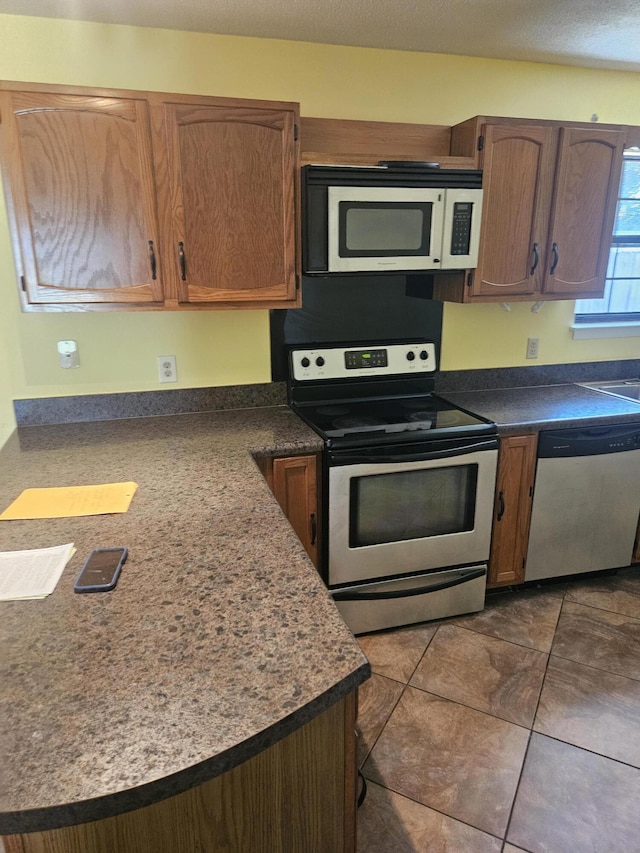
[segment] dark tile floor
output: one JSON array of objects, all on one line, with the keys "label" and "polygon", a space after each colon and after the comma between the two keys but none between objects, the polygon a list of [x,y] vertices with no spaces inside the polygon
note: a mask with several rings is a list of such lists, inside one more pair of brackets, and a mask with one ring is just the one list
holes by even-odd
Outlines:
[{"label": "dark tile floor", "polygon": [[359,689],[358,758],[369,792],[358,814],[358,853],[519,853],[640,853],[640,570],[639,566],[611,576],[489,596],[483,613],[358,638],[375,674]]}]

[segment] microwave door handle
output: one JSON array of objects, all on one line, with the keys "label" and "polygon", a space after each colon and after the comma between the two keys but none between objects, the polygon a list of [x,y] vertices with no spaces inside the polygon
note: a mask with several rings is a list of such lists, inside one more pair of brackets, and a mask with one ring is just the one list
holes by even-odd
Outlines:
[{"label": "microwave door handle", "polygon": [[484,576],[487,568],[483,567],[467,570],[448,580],[419,586],[420,587],[373,592],[368,592],[355,589],[349,589],[331,592],[335,601],[350,601],[394,599],[434,592],[450,588]]},{"label": "microwave door handle", "polygon": [[383,464],[387,462],[395,463],[428,461],[448,458],[467,454],[483,450],[497,449],[497,440],[493,438],[487,440],[452,448],[417,453],[397,454],[385,456],[378,454],[342,454],[331,461],[340,465],[355,464]]}]

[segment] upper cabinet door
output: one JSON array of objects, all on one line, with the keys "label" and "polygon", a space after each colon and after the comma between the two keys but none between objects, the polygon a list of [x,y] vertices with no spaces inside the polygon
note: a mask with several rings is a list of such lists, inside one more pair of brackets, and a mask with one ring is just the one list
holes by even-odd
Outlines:
[{"label": "upper cabinet door", "polygon": [[140,303],[163,301],[157,247],[158,238],[148,108],[144,100],[28,92],[16,92],[3,94],[3,117],[10,127],[6,129],[5,174],[14,248],[27,304]]},{"label": "upper cabinet door", "polygon": [[512,297],[531,295],[540,291],[544,275],[542,256],[546,241],[555,156],[555,137],[553,128],[541,126],[487,125],[485,129],[482,159],[484,195],[479,257],[469,296],[507,300]]},{"label": "upper cabinet door", "polygon": [[164,103],[164,115],[168,156],[167,181],[160,181],[159,192],[164,194],[165,230],[172,236],[166,250],[177,302],[202,303],[256,303],[293,301],[296,296],[296,231],[297,145],[294,138],[295,111],[203,103]]},{"label": "upper cabinet door", "polygon": [[560,135],[555,195],[548,241],[545,292],[554,294],[575,295],[602,295],[610,248],[625,137],[624,131],[601,130],[588,128],[561,128]]}]

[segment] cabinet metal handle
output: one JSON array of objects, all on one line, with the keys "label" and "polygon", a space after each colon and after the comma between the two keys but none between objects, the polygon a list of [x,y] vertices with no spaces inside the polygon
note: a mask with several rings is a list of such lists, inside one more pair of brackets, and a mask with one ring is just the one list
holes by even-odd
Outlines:
[{"label": "cabinet metal handle", "polygon": [[538,244],[534,242],[533,247],[533,264],[530,270],[530,275],[533,275],[538,265],[540,256],[539,257],[539,253]]},{"label": "cabinet metal handle", "polygon": [[550,270],[550,274],[553,275],[555,271],[559,261],[559,256],[558,245],[553,242],[552,247],[553,261]]},{"label": "cabinet metal handle", "polygon": [[186,261],[183,242],[178,242],[179,254],[179,259],[181,275],[181,279],[186,282]]},{"label": "cabinet metal handle", "polygon": [[504,492],[500,490],[498,497],[499,508],[498,510],[497,521],[501,521],[505,511],[505,507]]},{"label": "cabinet metal handle", "polygon": [[157,280],[156,256],[155,258],[154,244],[152,240],[148,240],[149,254],[149,258],[151,273],[152,280]]},{"label": "cabinet metal handle", "polygon": [[311,540],[310,544],[315,546],[317,535],[317,522],[315,513],[310,513],[311,535]]}]

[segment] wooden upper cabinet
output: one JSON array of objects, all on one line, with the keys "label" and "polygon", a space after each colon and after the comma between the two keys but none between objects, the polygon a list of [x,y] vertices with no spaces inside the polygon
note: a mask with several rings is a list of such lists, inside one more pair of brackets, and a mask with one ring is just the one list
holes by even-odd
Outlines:
[{"label": "wooden upper cabinet", "polygon": [[149,125],[148,104],[143,100],[9,91],[1,95],[5,131],[3,164],[16,259],[28,304],[161,302],[163,298],[157,255],[153,264],[152,256],[157,252],[158,235]]},{"label": "wooden upper cabinet", "polygon": [[601,295],[607,268],[621,171],[625,136],[623,131],[575,128],[560,128],[560,136],[554,198],[546,255],[547,263],[543,292],[568,297],[576,295]]},{"label": "wooden upper cabinet", "polygon": [[14,250],[24,310],[94,310],[135,308],[298,307],[299,156],[295,130],[299,120],[297,104],[155,93],[86,89],[29,84],[0,83],[2,158]]},{"label": "wooden upper cabinet", "polygon": [[481,242],[477,269],[472,275],[470,293],[471,297],[486,296],[506,300],[515,295],[532,295],[541,290],[544,274],[541,258],[547,235],[551,185],[555,160],[555,143],[553,130],[549,127],[525,126],[487,126],[485,134],[481,162],[483,173],[483,202]]},{"label": "wooden upper cabinet", "polygon": [[164,105],[168,166],[168,195],[162,199],[170,241],[171,275],[179,302],[279,301],[294,300],[296,292],[296,239],[295,170],[297,161],[294,134],[295,115],[293,111],[208,105],[204,103],[168,103]]},{"label": "wooden upper cabinet", "polygon": [[630,128],[491,117],[477,117],[452,128],[452,154],[470,154],[474,147],[479,148],[478,160],[483,172],[484,195],[478,266],[466,277],[466,284],[453,280],[434,284],[434,298],[458,301],[499,301],[553,299],[602,296],[604,289],[625,140]]}]

